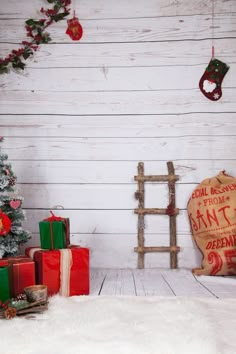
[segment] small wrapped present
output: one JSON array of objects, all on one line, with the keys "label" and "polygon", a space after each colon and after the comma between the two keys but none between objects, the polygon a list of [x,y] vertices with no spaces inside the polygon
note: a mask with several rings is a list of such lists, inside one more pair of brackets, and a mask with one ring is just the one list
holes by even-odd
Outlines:
[{"label": "small wrapped present", "polygon": [[76,246],[70,248],[57,250],[41,250],[37,247],[30,247],[25,249],[26,255],[34,258],[36,265],[36,280],[38,284],[43,284],[47,286],[49,296],[58,293],[63,296],[84,295],[89,295],[89,249]]},{"label": "small wrapped present", "polygon": [[52,216],[39,222],[40,238],[41,248],[44,249],[51,249],[49,250],[66,248],[69,246],[70,242],[70,227],[69,218],[57,217],[51,211],[49,212],[53,215]]},{"label": "small wrapped present", "polygon": [[6,300],[10,299],[10,290],[9,275],[8,266],[8,262],[2,259],[0,259],[0,300],[1,302],[5,302]]},{"label": "small wrapped present", "polygon": [[10,288],[10,293],[11,297],[15,297],[19,294],[23,293],[24,292],[24,288],[28,286],[35,285],[36,282],[35,277],[35,263],[31,258],[27,257],[10,257],[5,259],[8,263],[9,276]]}]

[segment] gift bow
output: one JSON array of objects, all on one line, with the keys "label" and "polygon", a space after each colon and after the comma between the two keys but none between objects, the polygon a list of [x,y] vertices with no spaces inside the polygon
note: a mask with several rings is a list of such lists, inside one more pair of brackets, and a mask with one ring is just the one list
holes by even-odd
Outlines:
[{"label": "gift bow", "polygon": [[66,218],[59,217],[54,215],[54,214],[51,210],[50,213],[52,216],[48,218],[44,219],[44,221],[54,222],[55,221],[64,221],[65,219]]}]

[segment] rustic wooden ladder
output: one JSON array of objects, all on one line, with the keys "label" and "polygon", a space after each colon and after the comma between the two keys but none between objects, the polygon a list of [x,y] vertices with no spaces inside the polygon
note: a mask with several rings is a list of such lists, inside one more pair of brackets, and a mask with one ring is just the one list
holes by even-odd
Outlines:
[{"label": "rustic wooden ladder", "polygon": [[[177,255],[180,249],[177,245],[176,234],[176,217],[180,210],[176,208],[175,195],[175,182],[179,180],[179,176],[175,175],[173,163],[171,161],[167,162],[168,175],[152,175],[144,176],[144,162],[138,162],[138,176],[133,177],[138,183],[138,189],[135,196],[139,203],[138,208],[133,211],[138,215],[138,247],[134,247],[134,251],[138,253],[138,268],[143,270],[144,266],[144,257],[145,253],[156,252],[170,252],[170,269],[177,269]],[[149,214],[162,215],[169,215],[170,244],[169,246],[149,247],[145,247],[144,230],[145,225],[144,220],[144,216]],[[146,182],[168,182],[169,196],[169,203],[167,208],[145,208],[145,194],[144,183]]]}]

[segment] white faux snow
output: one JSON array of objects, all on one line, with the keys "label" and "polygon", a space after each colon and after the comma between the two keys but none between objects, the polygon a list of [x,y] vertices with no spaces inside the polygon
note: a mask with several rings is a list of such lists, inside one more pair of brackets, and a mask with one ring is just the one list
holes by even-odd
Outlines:
[{"label": "white faux snow", "polygon": [[35,319],[16,318],[12,320],[0,320],[0,354],[236,354],[236,299],[205,299],[176,297],[172,298],[160,297],[137,297],[87,296],[66,298],[55,296],[49,300],[49,310],[42,314],[37,314]]}]

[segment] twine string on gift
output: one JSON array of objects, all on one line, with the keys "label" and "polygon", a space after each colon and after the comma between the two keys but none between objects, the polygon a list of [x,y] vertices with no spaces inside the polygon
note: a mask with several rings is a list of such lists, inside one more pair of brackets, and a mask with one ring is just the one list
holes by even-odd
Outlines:
[{"label": "twine string on gift", "polygon": [[59,294],[63,296],[70,296],[70,281],[71,275],[70,277],[72,264],[73,262],[72,257],[72,253],[71,249],[60,249],[60,287]]},{"label": "twine string on gift", "polygon": [[63,220],[65,225],[66,233],[66,246],[68,247],[70,242],[69,237],[69,222],[67,218],[63,218],[65,219]]},{"label": "twine string on gift", "polygon": [[50,237],[51,245],[51,249],[54,249],[54,239],[53,226],[53,222],[50,222]]}]

